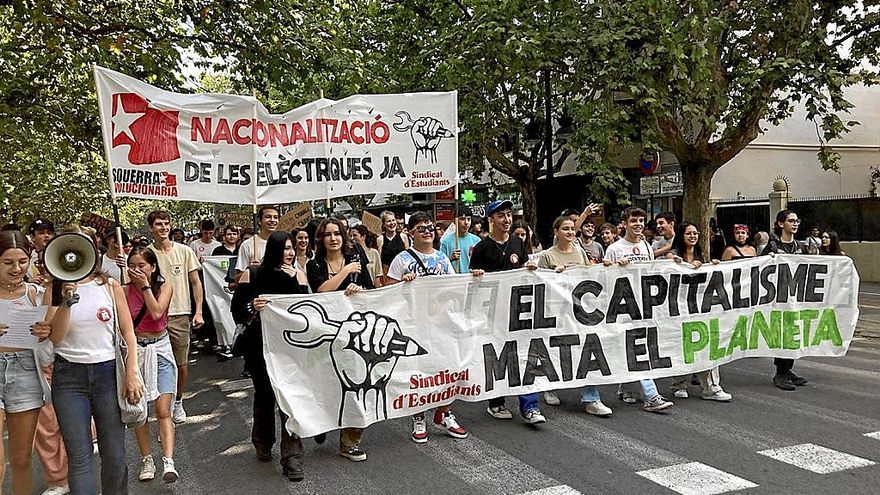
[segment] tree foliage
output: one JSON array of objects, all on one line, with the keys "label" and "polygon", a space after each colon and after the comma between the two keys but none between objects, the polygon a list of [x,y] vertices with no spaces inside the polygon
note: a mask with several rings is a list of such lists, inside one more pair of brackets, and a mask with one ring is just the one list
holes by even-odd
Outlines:
[{"label": "tree foliage", "polygon": [[715,171],[734,157],[762,132],[762,121],[775,125],[792,115],[795,104],[802,103],[819,130],[817,139],[822,146],[818,157],[824,169],[836,169],[838,155],[827,145],[857,124],[841,117],[852,105],[843,98],[843,87],[859,82],[872,83],[877,75],[863,69],[865,60],[876,64],[880,15],[877,2],[805,0],[789,1],[743,0],[674,2],[659,0],[632,0],[624,2],[604,1],[589,3],[584,10],[595,22],[582,52],[575,58],[576,75],[606,89],[605,104],[589,103],[601,120],[616,130],[618,140],[632,138],[654,148],[673,152],[681,165],[685,184],[685,217],[707,225],[709,184]]}]

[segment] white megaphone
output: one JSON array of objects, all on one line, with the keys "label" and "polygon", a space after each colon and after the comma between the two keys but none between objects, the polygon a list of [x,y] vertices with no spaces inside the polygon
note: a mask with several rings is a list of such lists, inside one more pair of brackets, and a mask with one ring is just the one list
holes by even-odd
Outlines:
[{"label": "white megaphone", "polygon": [[99,258],[97,249],[91,240],[85,235],[78,233],[63,233],[53,238],[46,246],[42,254],[44,267],[54,280],[62,282],[74,283],[84,279],[93,273]]}]

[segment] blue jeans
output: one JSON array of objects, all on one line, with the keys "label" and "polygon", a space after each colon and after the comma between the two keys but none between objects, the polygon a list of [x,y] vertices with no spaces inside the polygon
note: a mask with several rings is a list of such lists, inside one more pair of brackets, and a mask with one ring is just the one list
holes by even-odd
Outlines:
[{"label": "blue jeans", "polygon": [[124,429],[117,400],[115,360],[92,364],[73,363],[56,356],[52,378],[52,398],[60,429],[63,436],[68,457],[68,480],[72,493],[79,495],[95,495],[99,492],[94,484],[91,418],[94,418],[101,459],[101,491],[103,495],[123,495],[128,493],[128,471],[126,463]]},{"label": "blue jeans", "polygon": [[585,386],[581,401],[584,402],[597,402],[601,400],[600,397],[598,386],[593,385]]},{"label": "blue jeans", "polygon": [[[540,411],[539,402],[540,393],[533,393],[519,396],[520,413],[523,415],[528,412],[533,411]],[[488,401],[489,407],[497,407],[505,405],[505,397],[497,397]]]},{"label": "blue jeans", "polygon": [[[646,401],[658,395],[656,385],[653,379],[644,379],[639,381],[642,389],[643,395],[643,399]],[[621,384],[619,387],[619,392],[627,388],[627,384]],[[598,399],[598,391],[596,391],[596,396]],[[586,398],[586,390],[584,396]],[[581,399],[585,401],[587,399]]]}]

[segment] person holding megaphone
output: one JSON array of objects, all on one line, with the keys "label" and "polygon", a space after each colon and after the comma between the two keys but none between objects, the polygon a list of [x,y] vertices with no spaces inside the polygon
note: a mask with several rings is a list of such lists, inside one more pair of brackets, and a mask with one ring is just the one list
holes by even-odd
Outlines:
[{"label": "person holding megaphone", "polygon": [[[105,495],[128,493],[128,470],[126,465],[124,429],[117,395],[116,356],[114,341],[117,326],[129,350],[137,348],[131,315],[121,285],[100,271],[99,256],[93,240],[78,226],[71,226],[47,245],[44,255],[44,263],[55,284],[62,281],[59,301],[52,300],[57,309],[51,321],[50,338],[55,346],[55,359],[52,377],[52,397],[69,460],[68,477],[71,492],[77,494],[96,494],[91,427],[91,418],[94,418],[101,461],[101,492]],[[129,352],[126,357],[124,392],[126,398],[132,405],[139,401],[145,390],[138,372],[137,353]]]}]

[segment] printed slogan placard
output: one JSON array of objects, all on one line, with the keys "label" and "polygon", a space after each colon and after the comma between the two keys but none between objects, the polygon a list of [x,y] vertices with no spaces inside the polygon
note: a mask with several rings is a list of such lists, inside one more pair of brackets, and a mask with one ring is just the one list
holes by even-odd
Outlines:
[{"label": "printed slogan placard", "polygon": [[237,204],[286,203],[368,193],[422,193],[446,190],[457,181],[457,92],[369,95],[356,95],[337,101],[321,99],[280,115],[270,113],[253,97],[217,94],[181,94],[165,91],[109,69],[95,67],[95,76],[112,192],[117,196],[157,199],[175,199]]},{"label": "printed slogan placard", "polygon": [[305,437],[341,427],[363,427],[384,419],[406,416],[457,400],[476,401],[548,390],[688,374],[746,357],[842,356],[847,352],[858,318],[858,275],[850,258],[782,255],[733,261],[694,269],[689,265],[663,261],[625,266],[574,268],[561,273],[547,270],[521,270],[480,276],[460,275],[428,277],[347,297],[340,292],[297,296],[272,296],[262,315],[264,350],[271,380],[282,409],[290,416],[287,428]]}]

